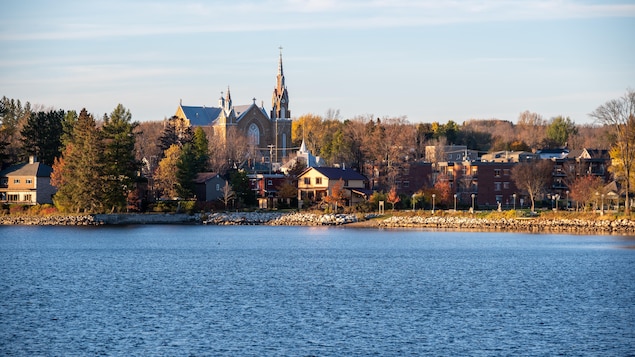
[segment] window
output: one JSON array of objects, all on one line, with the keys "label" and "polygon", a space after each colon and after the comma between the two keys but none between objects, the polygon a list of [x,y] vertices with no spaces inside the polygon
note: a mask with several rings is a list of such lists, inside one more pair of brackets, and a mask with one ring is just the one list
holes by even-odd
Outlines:
[{"label": "window", "polygon": [[502,205],[503,196],[501,195],[496,195],[495,198],[497,203],[501,203]]},{"label": "window", "polygon": [[510,174],[510,169],[503,169],[503,173],[505,176],[509,176]]},{"label": "window", "polygon": [[8,184],[8,178],[4,177],[0,179],[0,185],[5,186],[9,185]]},{"label": "window", "polygon": [[409,188],[409,181],[403,181],[403,187],[405,188]]},{"label": "window", "polygon": [[501,191],[501,182],[495,182],[494,185],[494,190],[497,191]]},{"label": "window", "polygon": [[311,179],[309,177],[305,177],[303,181],[305,185],[310,185],[311,183]]},{"label": "window", "polygon": [[501,170],[499,169],[494,169],[494,176],[496,177],[500,177],[501,175]]},{"label": "window", "polygon": [[478,173],[478,167],[476,166],[474,166],[470,169],[472,169],[472,175],[476,176]]},{"label": "window", "polygon": [[254,145],[259,145],[260,143],[260,131],[258,127],[255,123],[253,123],[249,126],[248,130],[248,134],[249,144]]},{"label": "window", "polygon": [[20,179],[14,179],[13,182],[15,184],[19,184],[20,183]]},{"label": "window", "polygon": [[216,185],[216,190],[217,192],[220,191],[220,185],[218,182]]},{"label": "window", "polygon": [[268,186],[272,186],[273,184],[272,180],[268,180],[267,183]]},{"label": "window", "polygon": [[16,202],[19,201],[19,195],[17,194],[8,194],[8,201],[12,201]]},{"label": "window", "polygon": [[25,194],[24,197],[24,201],[26,201],[31,202],[32,200],[32,195],[30,194]]},{"label": "window", "polygon": [[510,183],[508,182],[504,182],[503,184],[503,188],[505,189],[509,189],[510,187]]},{"label": "window", "polygon": [[32,184],[32,179],[27,179],[25,180],[26,184]]},{"label": "window", "polygon": [[315,181],[316,181],[316,185],[321,185],[322,183],[322,179],[321,177],[317,177]]}]

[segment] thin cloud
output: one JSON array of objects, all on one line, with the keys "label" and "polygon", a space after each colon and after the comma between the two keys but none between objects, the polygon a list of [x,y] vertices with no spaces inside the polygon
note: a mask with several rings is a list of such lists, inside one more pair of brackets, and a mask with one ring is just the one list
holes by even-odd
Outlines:
[{"label": "thin cloud", "polygon": [[[391,28],[496,21],[520,21],[529,20],[610,17],[635,17],[635,4],[580,3],[573,1],[442,1],[386,0],[364,1],[306,0],[288,0],[284,1],[240,1],[233,3],[211,4],[195,2],[182,3],[171,3],[121,2],[110,7],[118,10],[116,17],[101,13],[99,18],[84,17],[70,18],[65,14],[64,20],[40,24],[35,27],[28,24],[28,18],[23,18],[26,24],[15,23],[11,18],[11,12],[0,17],[6,24],[0,34],[0,41],[54,40],[150,36],[154,35],[299,30]],[[113,22],[103,22],[109,18],[114,18]],[[281,13],[285,21],[280,21]]]}]

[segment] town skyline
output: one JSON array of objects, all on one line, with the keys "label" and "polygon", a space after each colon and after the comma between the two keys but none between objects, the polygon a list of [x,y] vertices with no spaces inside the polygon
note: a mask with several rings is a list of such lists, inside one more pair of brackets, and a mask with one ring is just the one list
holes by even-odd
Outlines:
[{"label": "town skyline", "polygon": [[152,2],[137,1],[82,4],[33,1],[9,4],[0,16],[0,44],[5,50],[0,57],[0,79],[4,95],[44,106],[77,111],[84,107],[97,116],[108,112],[120,102],[130,109],[136,121],[153,121],[171,117],[179,104],[216,106],[221,92],[230,88],[235,104],[251,104],[253,98],[270,110],[279,50],[282,46],[291,112],[296,118],[305,114],[325,115],[328,110],[340,111],[341,120],[363,115],[378,117],[405,117],[411,122],[461,122],[471,119],[498,119],[516,122],[520,113],[528,109],[548,119],[563,114],[579,124],[593,123],[589,115],[596,107],[620,95],[635,83],[635,70],[630,62],[635,50],[628,37],[635,29],[635,5],[628,1],[493,2],[451,2],[405,1],[397,3],[344,1],[297,1],[275,2],[243,1],[227,4]]}]

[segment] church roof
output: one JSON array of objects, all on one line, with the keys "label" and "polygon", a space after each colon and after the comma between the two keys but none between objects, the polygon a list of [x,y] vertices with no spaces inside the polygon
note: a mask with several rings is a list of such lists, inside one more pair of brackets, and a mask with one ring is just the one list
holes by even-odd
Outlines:
[{"label": "church roof", "polygon": [[186,117],[190,122],[192,126],[204,126],[212,124],[219,116],[221,112],[221,108],[214,107],[198,106],[186,106],[180,105]]}]

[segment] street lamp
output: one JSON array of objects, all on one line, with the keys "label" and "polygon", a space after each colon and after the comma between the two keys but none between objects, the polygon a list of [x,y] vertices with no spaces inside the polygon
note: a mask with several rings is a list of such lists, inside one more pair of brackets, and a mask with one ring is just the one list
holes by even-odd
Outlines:
[{"label": "street lamp", "polygon": [[432,214],[434,214],[435,210],[435,200],[436,194],[432,194],[432,200],[433,204],[432,209]]},{"label": "street lamp", "polygon": [[555,196],[555,209],[557,212],[558,208],[558,203],[560,196],[561,195],[557,194]]},{"label": "street lamp", "polygon": [[570,191],[568,189],[566,192],[567,197],[566,202],[566,209],[569,210],[569,195]]},{"label": "street lamp", "polygon": [[413,193],[412,198],[412,206],[413,212],[415,212],[416,198],[416,193]]},{"label": "street lamp", "polygon": [[517,196],[515,192],[512,196],[513,196],[513,205],[515,211],[516,209],[516,198]]},{"label": "street lamp", "polygon": [[456,213],[457,209],[457,194],[454,194],[454,210]]},{"label": "street lamp", "polygon": [[474,212],[475,198],[475,194],[471,194],[472,201],[472,205],[471,210],[473,214]]}]

